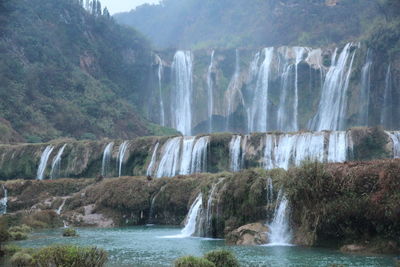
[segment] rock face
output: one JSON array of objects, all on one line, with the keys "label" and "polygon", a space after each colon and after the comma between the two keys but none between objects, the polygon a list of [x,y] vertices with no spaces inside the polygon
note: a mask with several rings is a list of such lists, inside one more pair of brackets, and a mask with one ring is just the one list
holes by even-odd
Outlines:
[{"label": "rock face", "polygon": [[268,241],[267,235],[268,227],[263,224],[259,223],[253,223],[242,226],[235,230],[229,233],[226,238],[227,243],[233,245],[259,245],[266,244]]}]

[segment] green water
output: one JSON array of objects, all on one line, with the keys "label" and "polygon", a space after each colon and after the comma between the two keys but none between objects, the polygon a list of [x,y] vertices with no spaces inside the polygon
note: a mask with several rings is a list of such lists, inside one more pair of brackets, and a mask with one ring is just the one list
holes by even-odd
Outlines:
[{"label": "green water", "polygon": [[48,230],[34,233],[29,240],[14,242],[12,243],[25,247],[40,247],[52,244],[72,244],[84,246],[97,246],[106,249],[109,254],[109,266],[147,266],[151,267],[164,266],[171,266],[174,260],[185,255],[193,255],[200,256],[209,251],[223,248],[234,252],[244,266],[301,267],[325,267],[335,264],[341,264],[345,266],[376,267],[388,267],[393,265],[392,257],[386,256],[365,256],[344,254],[333,250],[297,247],[229,246],[225,246],[224,241],[198,238],[169,238],[164,236],[171,236],[180,234],[180,228],[162,227],[133,227],[129,228],[100,229],[90,228],[77,228],[80,237],[68,238],[62,237],[62,229]]}]

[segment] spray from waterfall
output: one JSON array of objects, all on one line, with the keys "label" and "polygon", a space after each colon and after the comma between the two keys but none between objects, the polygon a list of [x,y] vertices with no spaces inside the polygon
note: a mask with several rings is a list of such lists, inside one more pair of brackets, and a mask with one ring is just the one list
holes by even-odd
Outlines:
[{"label": "spray from waterfall", "polygon": [[102,165],[101,174],[104,178],[105,177],[110,174],[109,173],[110,164],[111,160],[112,152],[114,144],[115,143],[111,142],[105,148],[103,154]]},{"label": "spray from waterfall", "polygon": [[125,141],[120,145],[117,160],[118,167],[118,171],[119,177],[121,177],[122,171],[122,169],[126,153],[127,150],[129,146],[129,142],[127,141]]},{"label": "spray from waterfall", "polygon": [[63,153],[67,144],[64,144],[60,149],[57,154],[55,158],[53,158],[52,166],[50,174],[50,178],[53,179],[57,178],[61,175],[60,174],[61,161]]},{"label": "spray from waterfall", "polygon": [[213,90],[214,84],[213,80],[212,75],[214,68],[214,57],[215,51],[213,50],[211,54],[210,64],[208,68],[207,77],[207,86],[208,92],[207,90],[208,98],[208,116],[209,126],[208,132],[211,133],[212,133],[213,129],[213,117],[214,101],[213,94],[214,94]]},{"label": "spray from waterfall", "polygon": [[54,146],[50,145],[45,148],[45,149],[42,153],[40,161],[37,172],[37,176],[36,179],[39,180],[43,180],[44,178],[44,176],[47,165],[50,155],[54,149]]},{"label": "spray from waterfall", "polygon": [[192,85],[193,81],[192,72],[193,64],[192,53],[189,51],[177,51],[174,57],[172,65],[172,69],[173,77],[175,84],[171,94],[172,101],[171,106],[171,110],[172,126],[179,131],[184,135],[191,136],[192,120]]}]

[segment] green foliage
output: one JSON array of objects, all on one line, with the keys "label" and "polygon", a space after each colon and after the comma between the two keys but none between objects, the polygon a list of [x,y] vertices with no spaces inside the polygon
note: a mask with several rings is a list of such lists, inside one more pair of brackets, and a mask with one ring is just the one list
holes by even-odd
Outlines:
[{"label": "green foliage", "polygon": [[216,267],[216,265],[206,259],[192,256],[184,256],[186,257],[179,258],[179,259],[175,261],[174,266],[177,267]]},{"label": "green foliage", "polygon": [[28,239],[28,234],[24,232],[21,232],[18,231],[14,232],[10,232],[10,236],[12,240],[16,240],[16,241],[20,240],[24,240]]},{"label": "green foliage", "polygon": [[75,229],[71,228],[65,228],[63,232],[63,236],[66,237],[77,237],[78,235]]},{"label": "green foliage", "polygon": [[10,262],[12,267],[24,267],[35,266],[34,264],[34,260],[32,256],[30,254],[22,252],[16,252],[11,258]]},{"label": "green foliage", "polygon": [[238,267],[240,266],[238,261],[233,253],[229,251],[223,250],[215,250],[217,251],[212,251],[204,255],[204,258],[215,264],[216,267]]},{"label": "green foliage", "polygon": [[71,246],[56,246],[46,247],[41,249],[33,255],[36,265],[41,266],[48,266],[71,267],[78,267],[83,266],[100,267],[104,266],[107,261],[107,253],[102,249],[94,247],[85,248],[69,245]]}]

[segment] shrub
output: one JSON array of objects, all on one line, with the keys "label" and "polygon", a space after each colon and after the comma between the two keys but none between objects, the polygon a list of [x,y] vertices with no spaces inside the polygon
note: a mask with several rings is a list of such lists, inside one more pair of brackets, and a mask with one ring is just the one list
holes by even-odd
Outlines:
[{"label": "shrub", "polygon": [[30,233],[32,230],[32,228],[24,224],[23,225],[10,227],[9,230],[9,232],[17,232]]},{"label": "shrub", "polygon": [[14,245],[6,245],[3,249],[4,253],[9,256],[12,256],[18,252],[19,252],[23,249],[21,247]]},{"label": "shrub", "polygon": [[204,258],[205,258],[209,261],[215,264],[216,267],[239,267],[240,265],[234,254],[232,252],[224,250],[215,250],[217,251],[212,251],[206,254],[205,254]]},{"label": "shrub", "polygon": [[107,253],[102,249],[96,247],[92,247],[84,248],[70,245],[66,246],[61,246],[54,246],[46,247],[41,249],[34,255],[35,263],[39,266],[52,266],[79,267],[83,266],[96,267],[100,267],[104,266],[107,260]]},{"label": "shrub", "polygon": [[24,232],[19,232],[19,231],[17,232],[10,232],[10,236],[12,240],[26,240],[28,238],[28,234]]},{"label": "shrub", "polygon": [[190,256],[184,256],[186,257],[182,257],[175,261],[174,267],[216,267],[216,265],[208,260],[203,258],[196,257]]},{"label": "shrub", "polygon": [[10,263],[11,261],[11,266],[16,267],[24,267],[33,266],[33,262],[34,262],[33,258],[30,254],[22,252],[16,252],[11,258]]},{"label": "shrub", "polygon": [[78,235],[75,229],[71,228],[65,228],[63,232],[63,236],[66,237],[74,237],[78,236]]}]

